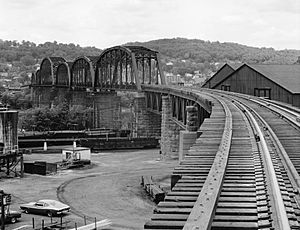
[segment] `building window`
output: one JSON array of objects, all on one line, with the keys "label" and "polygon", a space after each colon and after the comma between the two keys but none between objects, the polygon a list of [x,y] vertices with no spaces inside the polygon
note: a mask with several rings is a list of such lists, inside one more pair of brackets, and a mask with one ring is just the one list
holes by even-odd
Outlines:
[{"label": "building window", "polygon": [[268,99],[271,99],[271,88],[254,88],[254,96],[261,97]]},{"label": "building window", "polygon": [[230,91],[230,85],[221,85],[221,90],[226,91]]}]

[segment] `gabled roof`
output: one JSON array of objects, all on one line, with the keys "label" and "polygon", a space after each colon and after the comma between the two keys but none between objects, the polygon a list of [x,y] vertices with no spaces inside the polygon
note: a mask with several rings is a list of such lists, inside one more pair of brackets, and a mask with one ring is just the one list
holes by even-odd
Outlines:
[{"label": "gabled roof", "polygon": [[241,67],[244,63],[231,63],[227,65],[231,66],[234,70],[236,70]]},{"label": "gabled roof", "polygon": [[[230,64],[226,63],[220,68],[219,68],[217,72],[203,83],[203,87],[207,85],[209,82],[213,83],[211,82],[215,81],[213,85],[211,85],[211,88],[215,88],[213,87],[218,84],[221,81],[232,73],[242,65],[242,63],[232,63]],[[220,78],[219,76],[220,74],[223,75],[220,80],[216,78]]]},{"label": "gabled roof", "polygon": [[260,74],[267,78],[276,84],[284,88],[290,92],[293,93],[300,93],[300,65],[294,64],[285,65],[283,64],[243,64],[237,69],[226,77],[217,83],[213,88],[217,87],[220,84],[225,80],[229,78],[236,73],[241,69],[245,67],[247,67]]},{"label": "gabled roof", "polygon": [[300,65],[298,64],[285,65],[281,64],[250,64],[252,65],[247,65],[262,74],[269,79],[275,82],[288,90],[293,93],[300,93]]}]

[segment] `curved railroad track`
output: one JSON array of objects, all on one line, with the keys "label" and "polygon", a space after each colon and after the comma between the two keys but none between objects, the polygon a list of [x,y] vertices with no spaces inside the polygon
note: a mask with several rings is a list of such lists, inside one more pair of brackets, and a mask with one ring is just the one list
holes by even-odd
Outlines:
[{"label": "curved railroad track", "polygon": [[183,229],[187,230],[202,229],[299,229],[299,208],[298,201],[300,161],[300,132],[297,126],[297,111],[292,111],[287,108],[282,109],[277,105],[270,111],[270,102],[266,102],[266,106],[252,98],[240,97],[218,93],[213,94],[209,91],[200,91],[212,97],[213,109],[211,117],[205,120],[200,129],[201,135],[185,156],[182,162],[174,170],[172,177],[172,189],[167,195],[164,201],[159,203],[150,220],[144,224],[144,229]]}]

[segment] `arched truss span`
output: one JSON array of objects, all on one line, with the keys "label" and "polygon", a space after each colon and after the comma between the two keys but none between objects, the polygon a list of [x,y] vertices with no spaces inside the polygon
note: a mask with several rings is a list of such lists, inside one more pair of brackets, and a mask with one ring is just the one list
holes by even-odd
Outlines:
[{"label": "arched truss span", "polygon": [[76,88],[82,88],[82,89],[86,88],[90,88],[94,87],[93,83],[95,78],[95,64],[98,58],[98,56],[84,56],[76,58],[72,65],[71,70],[71,87]]},{"label": "arched truss span", "polygon": [[61,63],[66,61],[64,58],[60,57],[47,57],[43,59],[40,66],[40,72],[39,76],[37,76],[36,82],[40,84],[38,85],[51,85],[55,84],[55,78],[57,66]]},{"label": "arched truss span", "polygon": [[140,46],[117,46],[104,50],[96,63],[95,79],[95,83],[94,83],[96,90],[100,89],[128,89],[141,90],[141,85],[148,84],[165,84],[165,79],[160,67],[160,64],[157,52]]},{"label": "arched truss span", "polygon": [[67,87],[71,86],[70,85],[71,79],[71,67],[73,63],[74,62],[63,62],[58,65],[56,73],[56,86]]}]

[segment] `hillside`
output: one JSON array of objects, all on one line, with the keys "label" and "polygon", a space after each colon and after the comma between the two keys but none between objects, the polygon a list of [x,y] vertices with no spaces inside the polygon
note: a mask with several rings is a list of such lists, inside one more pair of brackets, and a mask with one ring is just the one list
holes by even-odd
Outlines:
[{"label": "hillside", "polygon": [[199,63],[207,61],[210,62],[231,61],[238,62],[265,63],[292,64],[296,61],[298,56],[300,56],[300,50],[285,50],[277,51],[272,48],[261,48],[251,47],[234,43],[225,42],[225,43],[205,41],[196,39],[175,38],[173,39],[162,39],[145,42],[136,42],[126,43],[129,45],[142,45],[157,50],[163,55],[170,58],[176,58],[189,59]]},{"label": "hillside", "polygon": [[[163,68],[167,72],[183,76],[187,73],[192,73],[197,70],[204,76],[208,76],[215,72],[219,65],[225,62],[271,63],[286,64],[290,64],[295,63],[300,54],[300,50],[287,50],[277,51],[272,48],[259,48],[251,47],[234,43],[225,43],[205,41],[196,39],[175,38],[173,39],[162,39],[145,42],[133,42],[125,44],[127,45],[142,45],[156,50],[161,53]],[[95,47],[81,47],[72,43],[68,44],[57,43],[56,41],[52,42],[47,42],[43,44],[38,44],[28,41],[16,42],[18,41],[5,41],[0,39],[0,86],[19,86],[29,82],[30,73],[36,70],[42,58],[49,56],[61,56],[69,60],[74,60],[76,57],[84,55],[90,56],[99,55],[102,50]]]},{"label": "hillside", "polygon": [[[61,56],[67,59],[67,60],[71,60],[79,56],[84,55],[99,55],[101,52],[101,50],[94,47],[81,47],[72,43],[68,44],[58,43],[56,41],[52,42],[46,42],[43,44],[36,44],[32,42],[28,41],[23,41],[20,43],[16,41],[4,41],[0,39],[0,63],[7,62],[13,62],[24,61],[24,59],[36,61],[45,57],[50,56]],[[30,64],[26,60],[24,64]]]},{"label": "hillside", "polygon": [[49,56],[61,56],[69,60],[74,60],[76,57],[84,55],[92,56],[101,54],[101,50],[94,47],[81,47],[72,43],[68,44],[64,44],[55,42],[47,42],[43,44],[36,44],[32,42],[28,41],[16,42],[18,41],[5,41],[0,39],[0,92],[2,87],[18,87],[22,85],[30,83],[30,77],[32,72],[36,71],[42,59],[43,58]]},{"label": "hillside", "polygon": [[295,63],[300,55],[300,50],[282,50],[278,51],[271,48],[261,48],[251,47],[234,43],[225,42],[225,43],[205,41],[197,39],[173,38],[175,39],[162,39],[145,42],[133,42],[125,44],[127,45],[141,45],[159,51],[162,57],[162,62],[170,64],[166,67],[167,71],[181,75],[186,72],[192,73],[193,71],[198,70],[202,72],[209,69],[215,72],[215,63],[236,62],[258,63],[287,64],[291,64]]}]

